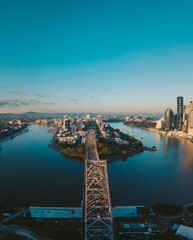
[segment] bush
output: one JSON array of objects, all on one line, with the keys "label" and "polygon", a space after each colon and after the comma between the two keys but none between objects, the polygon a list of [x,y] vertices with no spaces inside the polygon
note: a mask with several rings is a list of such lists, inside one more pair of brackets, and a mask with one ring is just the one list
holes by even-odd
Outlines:
[{"label": "bush", "polygon": [[97,148],[103,149],[102,148],[104,147],[104,143],[100,142],[97,143]]},{"label": "bush", "polygon": [[123,156],[127,156],[127,151],[123,150],[122,153]]},{"label": "bush", "polygon": [[85,152],[85,148],[84,147],[80,147],[79,149],[78,147],[77,153],[80,154],[84,154]]},{"label": "bush", "polygon": [[106,147],[102,148],[102,149],[99,153],[99,155],[106,156],[111,156],[112,154],[112,153],[109,147]]}]

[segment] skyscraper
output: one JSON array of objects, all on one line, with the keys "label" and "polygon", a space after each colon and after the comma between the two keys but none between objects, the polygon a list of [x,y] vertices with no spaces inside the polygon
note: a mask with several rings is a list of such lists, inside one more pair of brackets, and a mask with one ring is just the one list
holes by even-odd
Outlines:
[{"label": "skyscraper", "polygon": [[69,119],[64,119],[63,122],[63,127],[64,131],[69,131],[71,128],[71,120]]},{"label": "skyscraper", "polygon": [[188,134],[193,136],[193,101],[190,101],[188,108],[189,109],[188,122]]},{"label": "skyscraper", "polygon": [[172,128],[174,115],[172,110],[170,108],[166,108],[168,109],[165,111],[165,129],[167,130],[171,130]]},{"label": "skyscraper", "polygon": [[174,129],[178,129],[178,115],[176,113],[174,116]]},{"label": "skyscraper", "polygon": [[183,107],[184,109],[183,105],[184,105],[183,101],[183,97],[182,96],[178,96],[180,97],[177,97],[177,128],[181,130],[182,129],[183,119]]},{"label": "skyscraper", "polygon": [[189,135],[193,135],[193,111],[192,109],[189,113],[188,126],[188,133]]}]

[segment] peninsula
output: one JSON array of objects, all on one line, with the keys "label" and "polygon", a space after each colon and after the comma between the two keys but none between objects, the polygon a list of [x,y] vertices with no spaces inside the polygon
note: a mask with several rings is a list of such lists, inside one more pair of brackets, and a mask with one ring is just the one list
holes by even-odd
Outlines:
[{"label": "peninsula", "polygon": [[[144,148],[142,142],[126,134],[122,133],[119,129],[115,129],[110,126],[107,122],[97,119],[93,120],[87,119],[80,119],[84,124],[78,124],[78,119],[76,119],[76,124],[74,124],[74,120],[70,119],[65,119],[63,124],[57,124],[57,129],[53,137],[52,142],[49,146],[53,149],[61,152],[61,154],[68,158],[75,159],[82,161],[84,160],[85,152],[85,146],[87,134],[87,130],[91,128],[95,129],[96,135],[97,147],[100,159],[106,159],[109,161],[119,160],[123,160],[130,156],[132,156],[138,153],[143,152]],[[69,124],[72,120],[73,123],[68,131],[67,129]]]}]

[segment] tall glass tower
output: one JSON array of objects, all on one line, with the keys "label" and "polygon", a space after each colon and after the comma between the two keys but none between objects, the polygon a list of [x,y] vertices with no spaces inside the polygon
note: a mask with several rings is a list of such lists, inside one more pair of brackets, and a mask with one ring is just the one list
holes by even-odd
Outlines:
[{"label": "tall glass tower", "polygon": [[174,117],[173,111],[169,108],[165,111],[165,129],[167,130],[171,130],[172,128]]},{"label": "tall glass tower", "polygon": [[181,96],[177,97],[177,128],[181,130],[182,129],[183,119],[183,111],[184,107],[183,98],[184,97]]}]

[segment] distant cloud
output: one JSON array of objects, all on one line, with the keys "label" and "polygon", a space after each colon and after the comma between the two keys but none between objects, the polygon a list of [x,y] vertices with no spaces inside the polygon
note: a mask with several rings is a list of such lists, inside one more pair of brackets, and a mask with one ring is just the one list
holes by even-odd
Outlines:
[{"label": "distant cloud", "polygon": [[75,102],[79,101],[75,98],[68,97],[70,98],[67,98],[71,101]]},{"label": "distant cloud", "polygon": [[1,99],[0,102],[0,106],[3,105],[7,105],[9,101],[10,100],[5,99]]},{"label": "distant cloud", "polygon": [[16,106],[31,105],[36,105],[40,103],[40,101],[31,99],[28,100],[24,99],[18,98],[16,99],[0,99],[0,106],[6,105],[10,106],[14,106],[18,107]]},{"label": "distant cloud", "polygon": [[44,104],[48,105],[52,105],[57,104],[53,102],[47,103],[47,102]]},{"label": "distant cloud", "polygon": [[17,90],[16,91],[12,91],[9,93],[20,95],[18,94],[22,94],[27,95],[25,91],[23,90]]},{"label": "distant cloud", "polygon": [[86,97],[92,99],[94,99],[94,96],[89,96],[87,93]]},{"label": "distant cloud", "polygon": [[76,98],[69,97],[68,100],[76,104],[78,104],[78,99]]},{"label": "distant cloud", "polygon": [[41,97],[43,97],[43,95],[39,93],[37,93],[36,96]]},{"label": "distant cloud", "polygon": [[20,94],[21,91],[19,90],[14,91],[10,92],[10,93],[15,94]]},{"label": "distant cloud", "polygon": [[114,94],[119,95],[120,95],[120,92],[117,92]]}]

